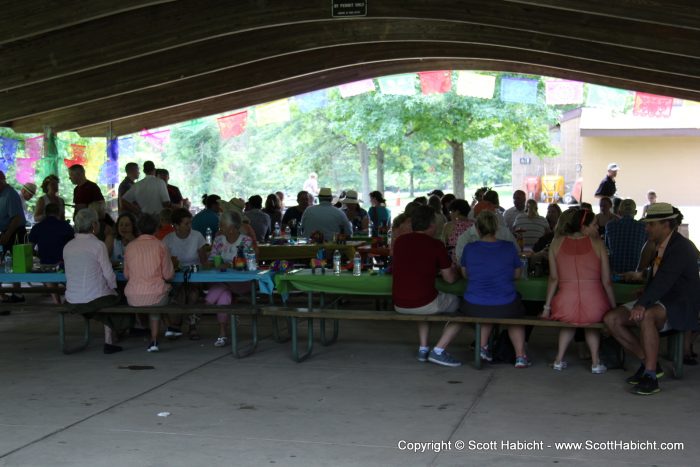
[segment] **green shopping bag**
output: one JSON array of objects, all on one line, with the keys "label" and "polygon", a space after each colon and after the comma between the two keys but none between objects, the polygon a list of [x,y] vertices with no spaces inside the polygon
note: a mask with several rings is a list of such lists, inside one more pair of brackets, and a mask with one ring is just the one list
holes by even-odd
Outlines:
[{"label": "green shopping bag", "polygon": [[15,244],[12,249],[13,265],[13,272],[18,273],[27,273],[32,271],[33,263],[33,253],[31,244]]}]

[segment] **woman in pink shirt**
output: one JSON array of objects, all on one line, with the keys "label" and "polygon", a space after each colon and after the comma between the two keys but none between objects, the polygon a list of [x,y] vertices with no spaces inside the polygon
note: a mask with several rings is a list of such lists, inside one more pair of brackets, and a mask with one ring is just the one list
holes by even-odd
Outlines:
[{"label": "woman in pink shirt", "polygon": [[[170,287],[166,282],[174,276],[174,268],[167,247],[153,235],[160,225],[157,217],[144,213],[138,221],[138,228],[141,233],[139,237],[129,243],[125,250],[124,259],[124,275],[128,281],[124,291],[128,304],[135,307],[146,306],[164,306],[168,304]],[[160,313],[150,314],[151,341],[147,349],[148,352],[155,352],[159,351],[157,339],[159,329]]]}]

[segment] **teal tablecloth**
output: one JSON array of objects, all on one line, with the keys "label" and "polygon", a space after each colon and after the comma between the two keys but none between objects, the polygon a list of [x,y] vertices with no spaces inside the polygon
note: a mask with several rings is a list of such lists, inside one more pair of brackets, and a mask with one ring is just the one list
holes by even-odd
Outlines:
[{"label": "teal tablecloth", "polygon": [[[223,272],[216,270],[204,270],[190,274],[189,282],[194,283],[240,282],[244,282],[253,280],[257,281],[260,291],[267,294],[272,294],[274,287],[274,280],[275,273],[269,270],[261,271],[236,271],[230,270]],[[0,283],[16,283],[23,282],[46,283],[66,283],[65,274],[62,272],[38,272],[36,273],[0,273]],[[178,271],[170,282],[175,283],[180,283],[184,282],[184,274]],[[117,272],[117,280],[122,282],[126,280],[121,272]]]}]

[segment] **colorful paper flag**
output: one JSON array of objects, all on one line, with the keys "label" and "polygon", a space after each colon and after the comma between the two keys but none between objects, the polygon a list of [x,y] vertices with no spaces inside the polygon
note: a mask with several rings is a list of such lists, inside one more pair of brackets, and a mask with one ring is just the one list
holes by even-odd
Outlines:
[{"label": "colorful paper flag", "polygon": [[241,135],[245,130],[247,120],[248,112],[249,111],[245,110],[240,112],[216,118],[220,130],[220,134],[223,139],[227,139]]},{"label": "colorful paper flag", "polygon": [[105,162],[106,156],[106,142],[104,139],[100,139],[91,143],[87,148],[86,155],[86,162],[84,165],[86,176],[89,180],[95,180],[99,177],[100,170]]},{"label": "colorful paper flag", "polygon": [[581,82],[568,80],[547,80],[545,83],[545,96],[547,105],[581,104],[583,101],[583,83]]},{"label": "colorful paper flag", "polygon": [[0,137],[0,170],[5,173],[14,164],[19,141],[11,138]]},{"label": "colorful paper flag", "polygon": [[108,140],[107,145],[107,160],[110,161],[114,161],[114,162],[118,161],[119,153],[119,138],[113,138]]},{"label": "colorful paper flag", "polygon": [[135,147],[136,143],[133,136],[128,136],[126,137],[120,137],[118,140],[119,150],[119,154],[124,157],[129,158],[135,156]]},{"label": "colorful paper flag", "polygon": [[402,74],[381,77],[377,79],[381,93],[389,95],[412,95],[416,94],[416,75],[412,73],[408,74]]},{"label": "colorful paper flag", "polygon": [[501,99],[505,102],[532,104],[537,103],[537,91],[538,81],[534,79],[516,78],[508,78],[506,77],[501,79]]},{"label": "colorful paper flag", "polygon": [[673,104],[673,98],[671,97],[663,96],[640,92],[636,92],[633,113],[634,116],[653,117],[659,117],[666,118],[670,117]]},{"label": "colorful paper flag", "polygon": [[607,108],[618,111],[623,111],[626,105],[627,99],[631,92],[625,90],[597,85],[589,84],[587,88],[586,107],[603,108]]},{"label": "colorful paper flag", "polygon": [[429,94],[439,94],[448,92],[451,88],[451,71],[447,70],[438,70],[436,71],[432,71],[420,72],[418,73],[420,80],[422,93],[426,95]]},{"label": "colorful paper flag", "polygon": [[114,160],[107,160],[101,168],[99,175],[99,179],[100,183],[107,184],[109,185],[118,183],[119,179],[119,169],[118,162]]},{"label": "colorful paper flag", "polygon": [[484,75],[466,71],[459,71],[457,80],[456,91],[458,95],[488,99],[493,98],[495,87],[496,77],[492,75]]},{"label": "colorful paper flag", "polygon": [[167,145],[170,139],[170,130],[166,129],[152,132],[146,129],[141,131],[141,135],[147,142],[152,148],[158,151],[163,151],[165,146]]},{"label": "colorful paper flag", "polygon": [[17,181],[21,184],[29,183],[30,182],[34,182],[35,176],[35,167],[36,159],[28,158],[22,158],[20,159],[16,159],[16,168],[15,177]]},{"label": "colorful paper flag", "polygon": [[290,115],[289,102],[286,98],[255,106],[256,124],[258,126],[262,126],[274,123],[282,123],[290,120]]},{"label": "colorful paper flag", "polygon": [[294,98],[301,112],[309,112],[326,106],[328,101],[327,94],[327,90],[325,89],[299,95]]},{"label": "colorful paper flag", "polygon": [[340,94],[342,98],[346,98],[365,93],[375,91],[375,86],[373,80],[368,79],[358,81],[344,84],[339,86]]},{"label": "colorful paper flag", "polygon": [[44,137],[41,135],[36,137],[25,139],[25,151],[28,159],[36,160],[41,158],[43,153],[43,143]]}]

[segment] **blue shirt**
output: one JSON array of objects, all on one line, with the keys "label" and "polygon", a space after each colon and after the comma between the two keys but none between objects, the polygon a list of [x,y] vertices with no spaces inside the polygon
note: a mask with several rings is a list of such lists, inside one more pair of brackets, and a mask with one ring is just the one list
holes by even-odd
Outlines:
[{"label": "blue shirt", "polygon": [[322,201],[317,205],[308,207],[304,212],[302,216],[303,229],[306,236],[311,236],[313,232],[320,231],[323,235],[325,243],[333,240],[334,234],[340,233],[342,227],[344,234],[349,235],[353,234],[352,225],[345,214],[339,209],[331,205],[330,202]]},{"label": "blue shirt", "polygon": [[517,250],[513,243],[502,240],[494,242],[479,241],[467,244],[464,248],[461,259],[461,265],[467,270],[468,276],[467,288],[464,294],[464,299],[470,303],[478,305],[505,305],[513,302],[517,297],[514,280],[514,271],[521,266]]},{"label": "blue shirt", "polygon": [[25,219],[20,196],[11,186],[7,185],[0,193],[0,231],[5,231],[8,227],[15,216],[20,215],[23,221],[19,226],[25,226],[24,218]]},{"label": "blue shirt", "polygon": [[625,216],[620,219],[610,221],[606,224],[605,233],[605,242],[609,252],[609,259],[612,272],[617,273],[622,273],[636,270],[640,257],[642,249],[647,239],[646,229],[643,223],[634,219],[629,216]]},{"label": "blue shirt", "polygon": [[211,228],[211,233],[212,239],[214,238],[219,229],[219,218],[218,213],[210,209],[205,209],[194,215],[192,222],[192,229],[200,232],[206,239],[206,231],[207,227]]},{"label": "blue shirt", "polygon": [[29,241],[37,246],[41,264],[57,264],[63,260],[63,248],[74,236],[74,231],[68,223],[53,216],[47,216],[46,218],[34,226],[29,235]]}]

